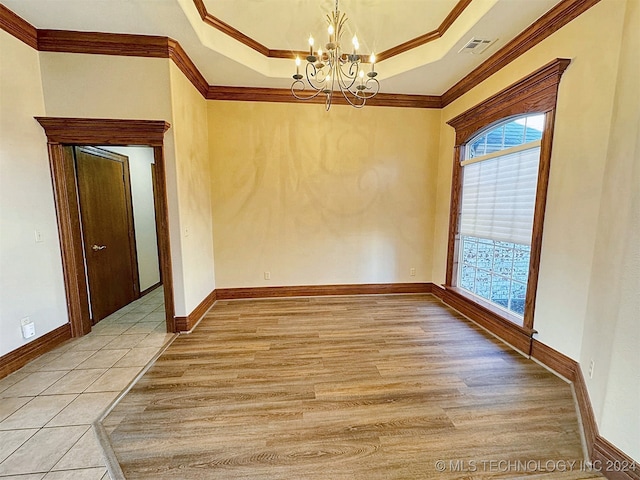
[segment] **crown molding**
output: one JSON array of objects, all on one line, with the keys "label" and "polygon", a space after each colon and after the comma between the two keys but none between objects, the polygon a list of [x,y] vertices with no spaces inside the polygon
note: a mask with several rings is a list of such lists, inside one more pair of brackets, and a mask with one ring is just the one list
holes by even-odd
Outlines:
[{"label": "crown molding", "polygon": [[38,31],[35,27],[20,17],[2,4],[0,4],[0,28],[26,44],[37,50],[38,49],[37,40]]},{"label": "crown molding", "polygon": [[[211,86],[178,42],[168,37],[94,32],[77,32],[61,30],[37,29],[0,3],[0,28],[35,49],[41,51],[163,58],[170,58],[202,95],[205,99],[249,101],[284,102],[297,102],[287,89]],[[443,108],[461,96],[599,2],[601,0],[563,0],[441,96],[394,94],[380,94],[366,102],[371,106],[390,106],[416,108]],[[438,28],[443,34],[472,0],[461,0]],[[262,53],[274,58],[289,58],[297,52],[270,50],[263,46]],[[306,103],[325,103],[321,98]],[[433,32],[423,35],[425,42],[427,36],[433,36]],[[203,0],[194,0],[196,6]]]},{"label": "crown molding", "polygon": [[210,86],[205,78],[198,69],[197,67],[178,42],[172,39],[168,39],[168,56],[205,99],[206,97]]},{"label": "crown molding", "polygon": [[168,37],[128,34],[122,34],[95,32],[85,32],[61,30],[37,29],[37,47],[38,51],[53,52],[77,53],[105,55],[128,56],[159,58],[169,58],[169,41]]},{"label": "crown molding", "polygon": [[514,38],[461,80],[446,91],[442,96],[443,107],[448,105],[460,97],[545,39],[599,2],[601,0],[563,0]]},{"label": "crown molding", "polygon": [[[203,0],[193,0],[197,10],[203,22],[215,28],[223,33],[263,55],[267,57],[274,58],[294,59],[297,55],[303,57],[309,54],[305,51],[295,51],[271,49],[211,14],[207,10]],[[376,55],[378,62],[382,61],[410,50],[435,40],[443,36],[448,29],[462,13],[472,0],[459,0],[458,2],[443,21],[438,28],[422,35],[386,50]],[[367,58],[370,54],[362,55]]]},{"label": "crown molding", "polygon": [[436,30],[431,31],[413,39],[381,52],[377,56],[377,61],[380,62],[423,45],[430,42],[441,38],[444,34],[471,2],[473,0],[459,0],[459,1]]},{"label": "crown molding", "polygon": [[[285,103],[298,103],[325,104],[324,97],[319,96],[307,101],[301,101],[293,97],[290,89],[221,86],[210,86],[206,96],[207,100],[247,101]],[[440,96],[434,96],[399,94],[390,94],[378,93],[375,97],[368,99],[366,104],[372,106],[402,107],[409,108],[441,108]],[[343,96],[336,92],[332,101],[332,105],[350,105]]]}]

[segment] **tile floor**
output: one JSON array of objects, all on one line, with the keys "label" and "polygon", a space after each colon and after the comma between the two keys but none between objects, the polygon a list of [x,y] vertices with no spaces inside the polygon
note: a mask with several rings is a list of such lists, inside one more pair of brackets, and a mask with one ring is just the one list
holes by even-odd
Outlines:
[{"label": "tile floor", "polygon": [[99,322],[88,335],[67,342],[31,362],[12,374],[0,380],[0,479],[41,480],[104,480],[109,478],[91,423],[98,417],[173,335],[165,333],[164,307],[162,287],[157,289]]}]

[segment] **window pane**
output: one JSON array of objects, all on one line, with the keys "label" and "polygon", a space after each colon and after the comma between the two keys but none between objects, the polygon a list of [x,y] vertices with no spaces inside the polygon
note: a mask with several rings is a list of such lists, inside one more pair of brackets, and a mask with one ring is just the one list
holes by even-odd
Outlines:
[{"label": "window pane", "polygon": [[476,288],[475,293],[482,297],[486,299],[490,299],[491,283],[491,276],[489,272],[484,270],[478,270],[476,276]]},{"label": "window pane", "polygon": [[480,242],[478,244],[477,256],[477,260],[476,267],[486,269],[488,270],[492,268],[493,260],[493,249],[494,251],[493,241],[486,239],[480,239]]},{"label": "window pane", "polygon": [[529,269],[530,251],[530,247],[527,245],[517,245],[513,253],[514,258],[513,263],[513,279],[520,282],[526,283],[528,278]]},{"label": "window pane", "polygon": [[459,282],[458,286],[517,315],[523,316],[529,263],[530,246],[483,238],[463,236],[461,240]]},{"label": "window pane", "polygon": [[508,308],[509,302],[510,281],[502,276],[492,275],[492,288],[491,301],[505,308]]},{"label": "window pane", "polygon": [[474,158],[487,154],[503,150],[541,139],[544,126],[545,114],[538,114],[518,118],[497,126],[488,131],[486,131],[469,141],[468,146],[466,159]]},{"label": "window pane", "polygon": [[524,315],[524,308],[526,293],[526,285],[518,282],[513,282],[512,286],[511,299],[511,310],[520,315]]},{"label": "window pane", "polygon": [[462,269],[461,282],[461,287],[469,291],[475,291],[475,277],[476,269],[470,266],[463,265]]}]

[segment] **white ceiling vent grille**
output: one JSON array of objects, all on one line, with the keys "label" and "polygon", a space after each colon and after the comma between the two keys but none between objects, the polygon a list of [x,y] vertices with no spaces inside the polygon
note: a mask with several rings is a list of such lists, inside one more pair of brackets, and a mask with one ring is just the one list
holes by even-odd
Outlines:
[{"label": "white ceiling vent grille", "polygon": [[466,53],[479,54],[485,51],[496,39],[483,39],[475,37],[471,39],[460,49],[458,53]]}]

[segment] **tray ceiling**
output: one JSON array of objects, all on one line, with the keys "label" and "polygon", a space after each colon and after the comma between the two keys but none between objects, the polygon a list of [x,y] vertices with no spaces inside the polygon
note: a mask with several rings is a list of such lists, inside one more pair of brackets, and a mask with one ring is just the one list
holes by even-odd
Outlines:
[{"label": "tray ceiling", "polygon": [[[3,4],[37,28],[168,36],[178,41],[211,85],[286,88],[290,86],[294,65],[291,59],[270,58],[205,22],[193,0],[3,0]],[[441,37],[383,60],[378,64],[381,92],[432,95],[440,95],[466,75],[556,4],[559,0],[472,0]],[[292,52],[306,49],[309,33],[324,43],[326,34],[324,18],[335,6],[333,0],[201,0],[207,12],[267,48]],[[340,0],[340,8],[349,18],[348,38],[342,40],[350,44],[352,33],[357,33],[363,52],[382,52],[437,29],[457,4],[458,0]],[[484,53],[478,55],[458,52],[471,37],[497,39]]]}]

